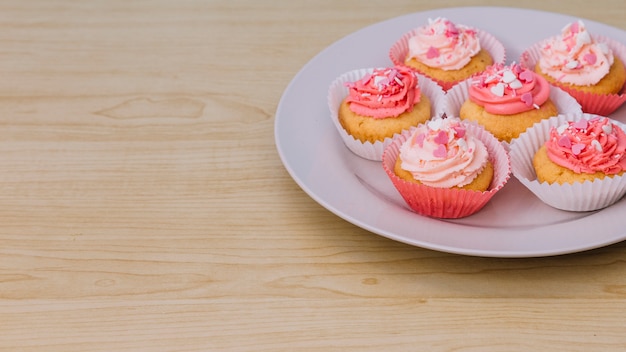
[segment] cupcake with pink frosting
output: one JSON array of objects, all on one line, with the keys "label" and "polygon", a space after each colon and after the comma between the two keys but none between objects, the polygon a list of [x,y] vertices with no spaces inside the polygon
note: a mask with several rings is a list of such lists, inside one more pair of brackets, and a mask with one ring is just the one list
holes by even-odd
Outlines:
[{"label": "cupcake with pink frosting", "polygon": [[510,173],[509,157],[502,144],[491,134],[475,123],[466,123],[455,117],[433,119],[424,124],[412,128],[395,137],[392,144],[387,147],[383,155],[383,167],[394,185],[411,209],[422,215],[438,218],[459,218],[471,215],[480,210],[508,181]]},{"label": "cupcake with pink frosting", "polygon": [[626,134],[622,123],[594,114],[580,113],[560,115],[544,121],[533,126],[512,143],[510,151],[513,174],[527,187],[544,202],[558,209],[573,211],[589,211],[601,209],[618,201],[626,192]]},{"label": "cupcake with pink frosting", "polygon": [[592,113],[607,116],[623,104],[626,100],[624,93],[624,86],[626,82],[626,69],[624,65],[626,58],[626,46],[609,38],[598,35],[592,35],[581,20],[565,25],[560,34],[546,39],[531,47],[522,54],[521,61],[525,66],[531,68],[544,77],[552,84],[564,90],[573,96],[581,105],[584,112]]},{"label": "cupcake with pink frosting", "polygon": [[489,65],[505,62],[505,50],[502,44],[489,33],[464,25],[455,23],[445,18],[430,19],[426,25],[416,28],[402,36],[391,48],[389,54],[390,58],[395,65],[405,65],[433,79],[446,90],[450,88],[456,83],[484,70]]},{"label": "cupcake with pink frosting", "polygon": [[447,111],[465,120],[474,121],[481,125],[501,141],[508,143],[534,124],[540,121],[562,113],[577,112],[581,111],[580,105],[571,96],[560,89],[552,86],[540,75],[515,63],[507,65],[497,64],[490,66],[484,71],[458,84],[447,92]]},{"label": "cupcake with pink frosting", "polygon": [[436,83],[406,67],[391,67],[364,69],[347,72],[336,79],[329,88],[328,101],[332,119],[344,142],[351,151],[366,159],[380,161],[384,149],[391,141],[394,135],[443,113],[444,92]]}]

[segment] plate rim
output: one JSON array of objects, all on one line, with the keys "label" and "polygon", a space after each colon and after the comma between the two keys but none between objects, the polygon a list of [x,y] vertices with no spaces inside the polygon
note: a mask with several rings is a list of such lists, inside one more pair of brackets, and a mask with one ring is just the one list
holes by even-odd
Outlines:
[{"label": "plate rim", "polygon": [[[368,25],[346,35],[327,46],[315,55],[299,69],[290,81],[283,92],[276,108],[274,126],[274,138],[276,148],[282,163],[290,176],[303,191],[311,198],[327,210],[339,217],[356,226],[373,233],[396,241],[421,248],[443,252],[463,255],[489,257],[539,257],[560,255],[580,252],[610,245],[626,240],[626,231],[607,238],[603,241],[585,245],[563,246],[559,248],[547,248],[543,250],[513,251],[470,249],[459,247],[443,245],[426,241],[417,241],[402,235],[385,230],[347,214],[335,205],[330,203],[312,190],[292,166],[286,155],[281,137],[280,124],[283,118],[281,113],[285,107],[287,94],[299,81],[307,70],[320,58],[336,47],[362,32],[376,27],[383,26],[393,22],[422,15],[434,14],[440,12],[439,16],[443,16],[452,11],[461,11],[465,9],[491,11],[504,11],[538,13],[549,16],[561,17],[571,21],[580,19],[584,22],[607,27],[626,35],[626,31],[610,25],[585,18],[559,13],[532,9],[512,7],[484,6],[464,6],[434,9],[409,13],[384,20]],[[441,221],[437,219],[421,218],[425,221]],[[393,39],[390,39],[389,45],[391,46]],[[507,62],[511,62],[511,58],[507,58]],[[334,138],[340,138],[337,134]],[[413,214],[417,217],[421,215]]]}]

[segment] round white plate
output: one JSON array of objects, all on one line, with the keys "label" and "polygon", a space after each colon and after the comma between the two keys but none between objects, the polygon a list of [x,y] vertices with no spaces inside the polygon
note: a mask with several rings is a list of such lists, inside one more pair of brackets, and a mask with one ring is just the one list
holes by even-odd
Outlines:
[{"label": "round white plate", "polygon": [[[285,90],[278,106],[275,118],[275,140],[279,154],[287,170],[300,187],[319,204],[340,217],[362,228],[394,240],[421,247],[445,252],[481,256],[504,257],[527,257],[565,254],[599,247],[626,240],[626,199],[600,211],[584,213],[564,212],[545,205],[512,176],[507,185],[479,212],[469,217],[456,220],[440,220],[420,216],[408,208],[387,177],[380,162],[365,160],[351,153],[344,145],[331,120],[327,105],[327,94],[330,83],[340,74],[354,69],[392,65],[387,53],[392,44],[406,32],[427,22],[428,18],[445,17],[455,22],[483,29],[495,35],[504,45],[507,51],[507,62],[517,61],[524,48],[542,39],[559,33],[562,27],[578,18],[559,14],[522,9],[491,7],[469,7],[441,9],[410,14],[368,26],[336,42],[318,54],[300,70]],[[601,23],[583,19],[590,32],[605,35],[626,44],[626,32]],[[626,107],[623,106],[610,117],[626,123]]]}]

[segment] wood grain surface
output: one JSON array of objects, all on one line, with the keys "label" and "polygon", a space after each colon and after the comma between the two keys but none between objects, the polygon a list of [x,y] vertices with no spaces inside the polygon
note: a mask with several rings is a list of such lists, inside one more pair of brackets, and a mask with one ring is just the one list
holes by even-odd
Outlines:
[{"label": "wood grain surface", "polygon": [[601,22],[626,30],[626,5],[622,0],[592,1],[426,1],[402,0],[348,1],[228,0],[139,1],[1,0],[0,11],[0,351],[619,351],[626,350],[626,243],[566,256],[518,259],[481,258],[442,253],[398,243],[356,227],[325,210],[301,190],[282,165],[273,142],[274,114],[282,92],[301,67],[327,45],[365,26],[412,12],[468,5],[511,6],[558,12]]}]

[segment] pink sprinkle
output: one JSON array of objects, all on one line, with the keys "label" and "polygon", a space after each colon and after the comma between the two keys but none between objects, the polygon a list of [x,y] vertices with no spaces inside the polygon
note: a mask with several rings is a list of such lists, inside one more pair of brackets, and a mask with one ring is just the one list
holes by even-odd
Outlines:
[{"label": "pink sprinkle", "polygon": [[438,57],[439,57],[440,54],[438,49],[434,47],[431,46],[428,50],[426,54],[426,56],[428,59],[432,59]]},{"label": "pink sprinkle", "polygon": [[444,131],[439,131],[438,135],[434,138],[434,142],[438,144],[447,144],[448,142],[448,136],[446,132]]},{"label": "pink sprinkle", "polygon": [[465,135],[466,129],[460,126],[457,126],[453,128],[455,131],[457,137],[459,138],[463,138]]},{"label": "pink sprinkle", "polygon": [[596,64],[597,58],[596,54],[592,53],[587,53],[589,54],[584,55],[584,60],[590,65]]},{"label": "pink sprinkle", "polygon": [[574,123],[574,127],[580,130],[584,130],[588,128],[588,121],[585,119],[581,119]]},{"label": "pink sprinkle", "polygon": [[532,72],[529,70],[523,70],[519,75],[519,79],[529,83],[533,81],[534,80],[534,76]]},{"label": "pink sprinkle", "polygon": [[558,141],[558,146],[565,148],[570,149],[572,145],[570,139],[566,136],[562,136]]},{"label": "pink sprinkle", "polygon": [[445,145],[441,144],[433,151],[433,156],[437,157],[438,158],[445,158],[447,155],[447,151]]},{"label": "pink sprinkle", "polygon": [[529,107],[533,105],[533,98],[531,93],[529,92],[528,92],[521,95],[520,100],[525,103]]},{"label": "pink sprinkle", "polygon": [[575,155],[579,155],[585,147],[585,144],[579,143],[572,145],[572,153]]},{"label": "pink sprinkle", "polygon": [[448,22],[446,26],[447,28],[446,36],[450,37],[451,36],[456,36],[460,33],[459,32],[457,28],[452,22]]}]

